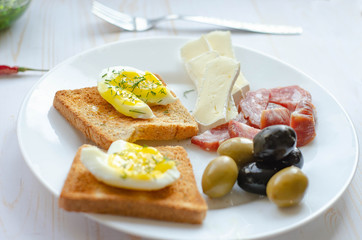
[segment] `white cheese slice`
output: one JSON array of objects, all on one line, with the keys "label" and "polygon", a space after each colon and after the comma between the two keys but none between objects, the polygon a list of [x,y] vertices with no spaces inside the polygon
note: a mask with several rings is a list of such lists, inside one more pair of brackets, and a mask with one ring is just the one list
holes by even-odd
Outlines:
[{"label": "white cheese slice", "polygon": [[226,116],[226,120],[227,122],[231,120],[236,118],[238,114],[238,111],[232,96],[232,95],[231,93],[228,101]]},{"label": "white cheese slice", "polygon": [[[196,40],[189,42],[182,47],[181,52],[181,56],[185,64],[185,67],[189,75],[196,87],[199,96],[201,95],[206,66],[209,62],[216,59],[220,56],[228,57],[236,60],[232,45],[230,31],[213,31]],[[239,104],[240,100],[245,96],[246,92],[250,90],[249,84],[242,73],[240,73],[232,87],[231,95],[227,102],[225,115],[225,119],[228,120],[234,119],[238,113],[235,104]],[[201,131],[206,128],[200,127]]]},{"label": "white cheese slice", "polygon": [[202,37],[196,40],[191,41],[187,43],[181,48],[180,52],[182,60],[186,63],[187,62],[193,58],[198,56],[205,52],[207,52],[211,50],[210,46],[208,42],[204,36],[202,36]]},{"label": "white cheese slice", "polygon": [[230,31],[214,31],[205,35],[205,37],[211,48],[212,49],[216,51],[222,56],[230,57],[235,59],[234,51],[233,50],[231,40],[231,35]]},{"label": "white cheese slice", "polygon": [[250,90],[250,86],[248,81],[245,78],[241,70],[240,73],[238,77],[232,90],[232,95],[235,102],[235,103],[239,104],[240,100],[245,97],[246,93]]},{"label": "white cheese slice", "polygon": [[190,77],[194,83],[196,87],[198,92],[199,92],[202,85],[203,76],[205,71],[206,64],[210,61],[215,59],[220,56],[216,51],[207,51],[198,56],[195,57],[185,63],[185,67]]},{"label": "white cheese slice", "polygon": [[[214,31],[204,35],[212,50],[217,51],[221,56],[225,56],[230,57],[236,59],[235,56],[232,45],[231,36],[231,35],[230,31]],[[245,96],[246,92],[250,90],[249,84],[243,75],[241,71],[239,75],[239,76],[235,83],[233,87],[232,94],[235,102],[238,104],[243,97]]]},{"label": "white cheese slice", "polygon": [[[198,94],[200,93],[203,79],[204,77],[205,70],[207,63],[219,57],[220,56],[217,52],[212,50],[204,53],[198,56],[193,58],[185,64],[186,69],[188,72],[190,77],[193,81],[197,89]],[[235,105],[234,99],[230,97],[226,114],[226,119],[229,120],[234,119],[237,115],[238,114],[237,109]]]},{"label": "white cheese slice", "polygon": [[220,56],[215,59],[208,62],[205,69],[202,82],[202,86],[199,93],[193,115],[199,124],[199,128],[201,132],[205,131],[229,121],[230,114],[227,114],[228,110],[234,106],[230,106],[231,92],[233,86],[240,71],[240,63],[234,59]]}]

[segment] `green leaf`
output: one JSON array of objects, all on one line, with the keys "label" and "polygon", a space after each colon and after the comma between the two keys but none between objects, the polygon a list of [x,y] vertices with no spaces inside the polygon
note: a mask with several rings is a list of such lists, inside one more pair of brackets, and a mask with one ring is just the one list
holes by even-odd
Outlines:
[{"label": "green leaf", "polygon": [[192,92],[196,90],[192,89],[190,90],[188,90],[183,93],[183,95],[186,99],[187,98],[187,94]]}]

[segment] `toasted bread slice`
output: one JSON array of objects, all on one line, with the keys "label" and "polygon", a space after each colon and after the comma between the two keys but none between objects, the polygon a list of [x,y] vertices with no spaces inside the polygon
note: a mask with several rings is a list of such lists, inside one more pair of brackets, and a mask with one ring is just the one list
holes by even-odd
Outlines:
[{"label": "toasted bread slice", "polygon": [[151,107],[156,117],[151,119],[135,119],[124,115],[115,110],[113,106],[103,99],[98,92],[97,87],[84,88],[73,90],[63,90],[56,92],[53,103],[54,107],[76,128],[78,129],[101,148],[108,149],[112,142],[120,139],[131,142],[139,140],[162,140],[185,139],[193,136],[198,133],[198,125],[186,108],[182,104],[179,100],[167,105],[159,105]]},{"label": "toasted bread slice", "polygon": [[207,204],[199,192],[195,180],[191,164],[188,158],[185,149],[179,146],[174,146],[156,147],[162,154],[177,162],[177,167],[180,172],[180,178],[171,185],[160,190],[154,191],[144,191],[130,190],[113,187],[105,184],[97,180],[86,168],[80,160],[80,155],[82,147],[89,145],[84,145],[79,148],[67,177],[59,199],[59,206],[64,209],[70,211],[112,214],[178,222],[200,224],[206,216]]}]

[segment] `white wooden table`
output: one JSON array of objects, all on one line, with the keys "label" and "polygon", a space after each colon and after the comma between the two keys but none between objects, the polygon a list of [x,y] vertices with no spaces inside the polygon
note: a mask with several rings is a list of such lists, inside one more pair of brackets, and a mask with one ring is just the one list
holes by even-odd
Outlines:
[{"label": "white wooden table", "polygon": [[[123,11],[138,15],[152,17],[173,13],[204,15],[253,22],[296,25],[304,27],[304,33],[299,36],[280,36],[232,32],[233,43],[250,47],[278,58],[295,66],[315,79],[332,93],[347,111],[355,125],[358,136],[362,136],[362,49],[362,0],[321,0],[289,1],[277,0],[273,1],[259,0],[231,1],[193,1],[159,0],[151,1],[141,0],[139,1],[113,1],[106,4]],[[20,75],[0,77],[0,239],[141,239],[138,237],[129,235],[101,225],[80,214],[66,212],[58,208],[57,199],[39,182],[26,165],[19,148],[16,132],[16,124],[18,112],[24,97],[42,75],[37,73],[28,73]],[[172,22],[164,23],[154,30],[140,33],[124,32],[94,16],[90,13],[91,0],[62,0],[47,1],[33,0],[28,11],[10,28],[0,32],[0,64],[45,68],[51,68],[75,54],[94,47],[119,40],[141,38],[147,36],[186,36],[197,37],[214,29],[206,25],[182,22]],[[311,222],[295,230],[271,239],[294,239],[298,240],[321,239],[362,239],[361,184],[361,167],[360,165],[351,184],[341,198],[323,214]]]}]

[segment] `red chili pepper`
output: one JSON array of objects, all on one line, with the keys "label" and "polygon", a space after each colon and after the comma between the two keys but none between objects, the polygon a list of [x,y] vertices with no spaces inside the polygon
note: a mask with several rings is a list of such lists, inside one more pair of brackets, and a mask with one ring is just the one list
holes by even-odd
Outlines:
[{"label": "red chili pepper", "polygon": [[19,72],[32,71],[40,71],[44,72],[49,70],[41,69],[35,69],[31,68],[21,67],[16,66],[12,67],[5,65],[0,65],[0,75],[6,75],[15,74]]}]

